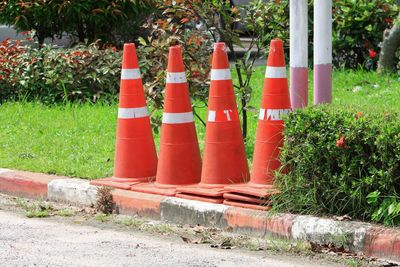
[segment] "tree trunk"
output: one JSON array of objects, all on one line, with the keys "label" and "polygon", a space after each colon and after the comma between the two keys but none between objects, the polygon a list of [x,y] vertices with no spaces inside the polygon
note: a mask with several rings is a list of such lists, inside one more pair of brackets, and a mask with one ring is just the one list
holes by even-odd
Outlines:
[{"label": "tree trunk", "polygon": [[400,12],[399,17],[394,23],[393,28],[384,30],[382,46],[379,58],[378,65],[378,72],[389,71],[393,71],[395,67],[396,63],[395,57],[396,51],[400,46]]},{"label": "tree trunk", "polygon": [[39,49],[40,49],[44,46],[45,36],[44,34],[38,31],[36,34],[37,40],[38,38]]}]

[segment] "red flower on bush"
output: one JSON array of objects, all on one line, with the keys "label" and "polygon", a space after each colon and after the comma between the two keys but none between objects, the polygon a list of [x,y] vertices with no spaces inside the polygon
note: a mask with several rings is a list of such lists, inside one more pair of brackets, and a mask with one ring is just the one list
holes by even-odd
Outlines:
[{"label": "red flower on bush", "polygon": [[393,18],[389,17],[387,17],[387,19],[386,17],[384,21],[389,24],[392,24],[393,22]]},{"label": "red flower on bush", "polygon": [[336,145],[337,147],[344,148],[348,148],[345,143],[345,140],[346,136],[344,135],[342,135],[338,141],[337,139]]},{"label": "red flower on bush", "polygon": [[182,18],[181,20],[181,24],[182,22],[183,24],[188,22],[189,20],[189,18]]},{"label": "red flower on bush", "polygon": [[358,112],[355,114],[355,118],[358,119],[363,115],[363,112]]},{"label": "red flower on bush", "polygon": [[377,54],[377,52],[372,49],[370,49],[368,50],[369,54],[370,59],[371,58],[375,58]]},{"label": "red flower on bush", "polygon": [[200,72],[198,71],[192,71],[192,76],[193,78],[198,77],[200,76]]},{"label": "red flower on bush", "polygon": [[73,53],[72,52],[72,56],[80,56],[84,53],[83,52],[77,51]]}]

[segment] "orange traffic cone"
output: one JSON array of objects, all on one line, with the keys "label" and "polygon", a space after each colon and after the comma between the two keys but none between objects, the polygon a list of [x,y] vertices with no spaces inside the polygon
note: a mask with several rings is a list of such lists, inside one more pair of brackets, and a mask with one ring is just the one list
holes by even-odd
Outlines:
[{"label": "orange traffic cone", "polygon": [[232,82],[228,59],[226,51],[226,47],[224,43],[216,43],[214,47],[211,75],[211,81],[208,106],[209,108],[207,121],[202,175],[200,184],[193,186],[179,187],[177,196],[188,199],[192,199],[215,203],[222,203],[223,189],[225,185],[247,181],[249,177],[249,172],[245,150]]},{"label": "orange traffic cone", "polygon": [[161,132],[159,158],[156,179],[156,183],[144,184],[138,184],[131,187],[131,190],[136,191],[171,196],[175,195],[176,187],[178,186],[198,183],[201,175],[201,159],[191,105],[189,93],[182,56],[181,46],[170,47],[164,104],[164,109]]},{"label": "orange traffic cone", "polygon": [[280,167],[279,154],[283,141],[283,135],[284,123],[281,116],[288,114],[291,108],[287,81],[283,47],[283,43],[280,39],[271,40],[270,51],[267,62],[262,100],[257,129],[250,182],[246,184],[233,185],[225,187],[227,193],[223,194],[225,199],[224,204],[245,207],[251,207],[265,210],[270,208],[270,203],[268,197],[279,192],[273,187],[274,173]]},{"label": "orange traffic cone", "polygon": [[121,77],[118,116],[118,123],[116,137],[116,142],[114,168],[114,176],[111,178],[101,179],[92,181],[91,184],[96,185],[109,186],[122,189],[129,189],[132,184],[146,181],[154,179],[156,174],[157,162],[157,156],[149,117],[139,68],[135,45],[133,44],[125,44],[124,47]]}]

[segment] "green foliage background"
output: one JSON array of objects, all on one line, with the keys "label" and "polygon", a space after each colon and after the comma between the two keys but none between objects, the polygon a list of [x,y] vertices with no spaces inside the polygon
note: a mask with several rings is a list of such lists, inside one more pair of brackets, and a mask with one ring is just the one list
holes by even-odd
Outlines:
[{"label": "green foliage background", "polygon": [[101,39],[103,42],[116,44],[121,41],[133,41],[139,34],[140,26],[153,11],[155,4],[153,0],[116,0],[112,1],[104,0],[89,1],[85,0],[2,0],[0,3],[0,23],[12,25],[19,31],[27,31],[34,30],[41,45],[46,37],[52,38],[56,36],[60,36],[64,33],[69,33],[78,38],[79,42],[88,44]]},{"label": "green foliage background", "polygon": [[71,102],[95,102],[99,101],[113,103],[117,101],[118,97],[121,62],[121,53],[116,51],[112,48],[100,50],[96,44],[89,46],[77,46],[72,49],[54,49],[50,46],[45,46],[40,49],[34,48],[25,43],[6,41],[0,43],[0,60],[2,63],[0,66],[0,103],[6,101],[16,101],[20,100],[27,101],[39,101],[46,104],[51,104]]}]

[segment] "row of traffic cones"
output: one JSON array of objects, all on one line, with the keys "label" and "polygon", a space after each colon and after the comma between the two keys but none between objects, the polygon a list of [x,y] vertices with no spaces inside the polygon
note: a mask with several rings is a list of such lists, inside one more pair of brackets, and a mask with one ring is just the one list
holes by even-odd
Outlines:
[{"label": "row of traffic cones", "polygon": [[181,47],[177,46],[170,47],[160,142],[159,158],[158,162],[150,125],[137,59],[135,46],[129,43],[124,46],[123,66],[121,78],[120,98],[114,171],[114,177],[92,181],[92,184],[101,185],[147,193],[158,194],[202,201],[262,209],[268,209],[270,205],[269,197],[279,192],[273,187],[274,172],[280,167],[278,157],[283,138],[282,134],[283,126],[282,116],[290,112],[290,104],[283,50],[282,40],[272,40],[267,65],[255,145],[253,166],[250,177],[248,166],[225,44],[215,43],[212,61],[211,78],[203,162],[202,164],[183,61]]}]

